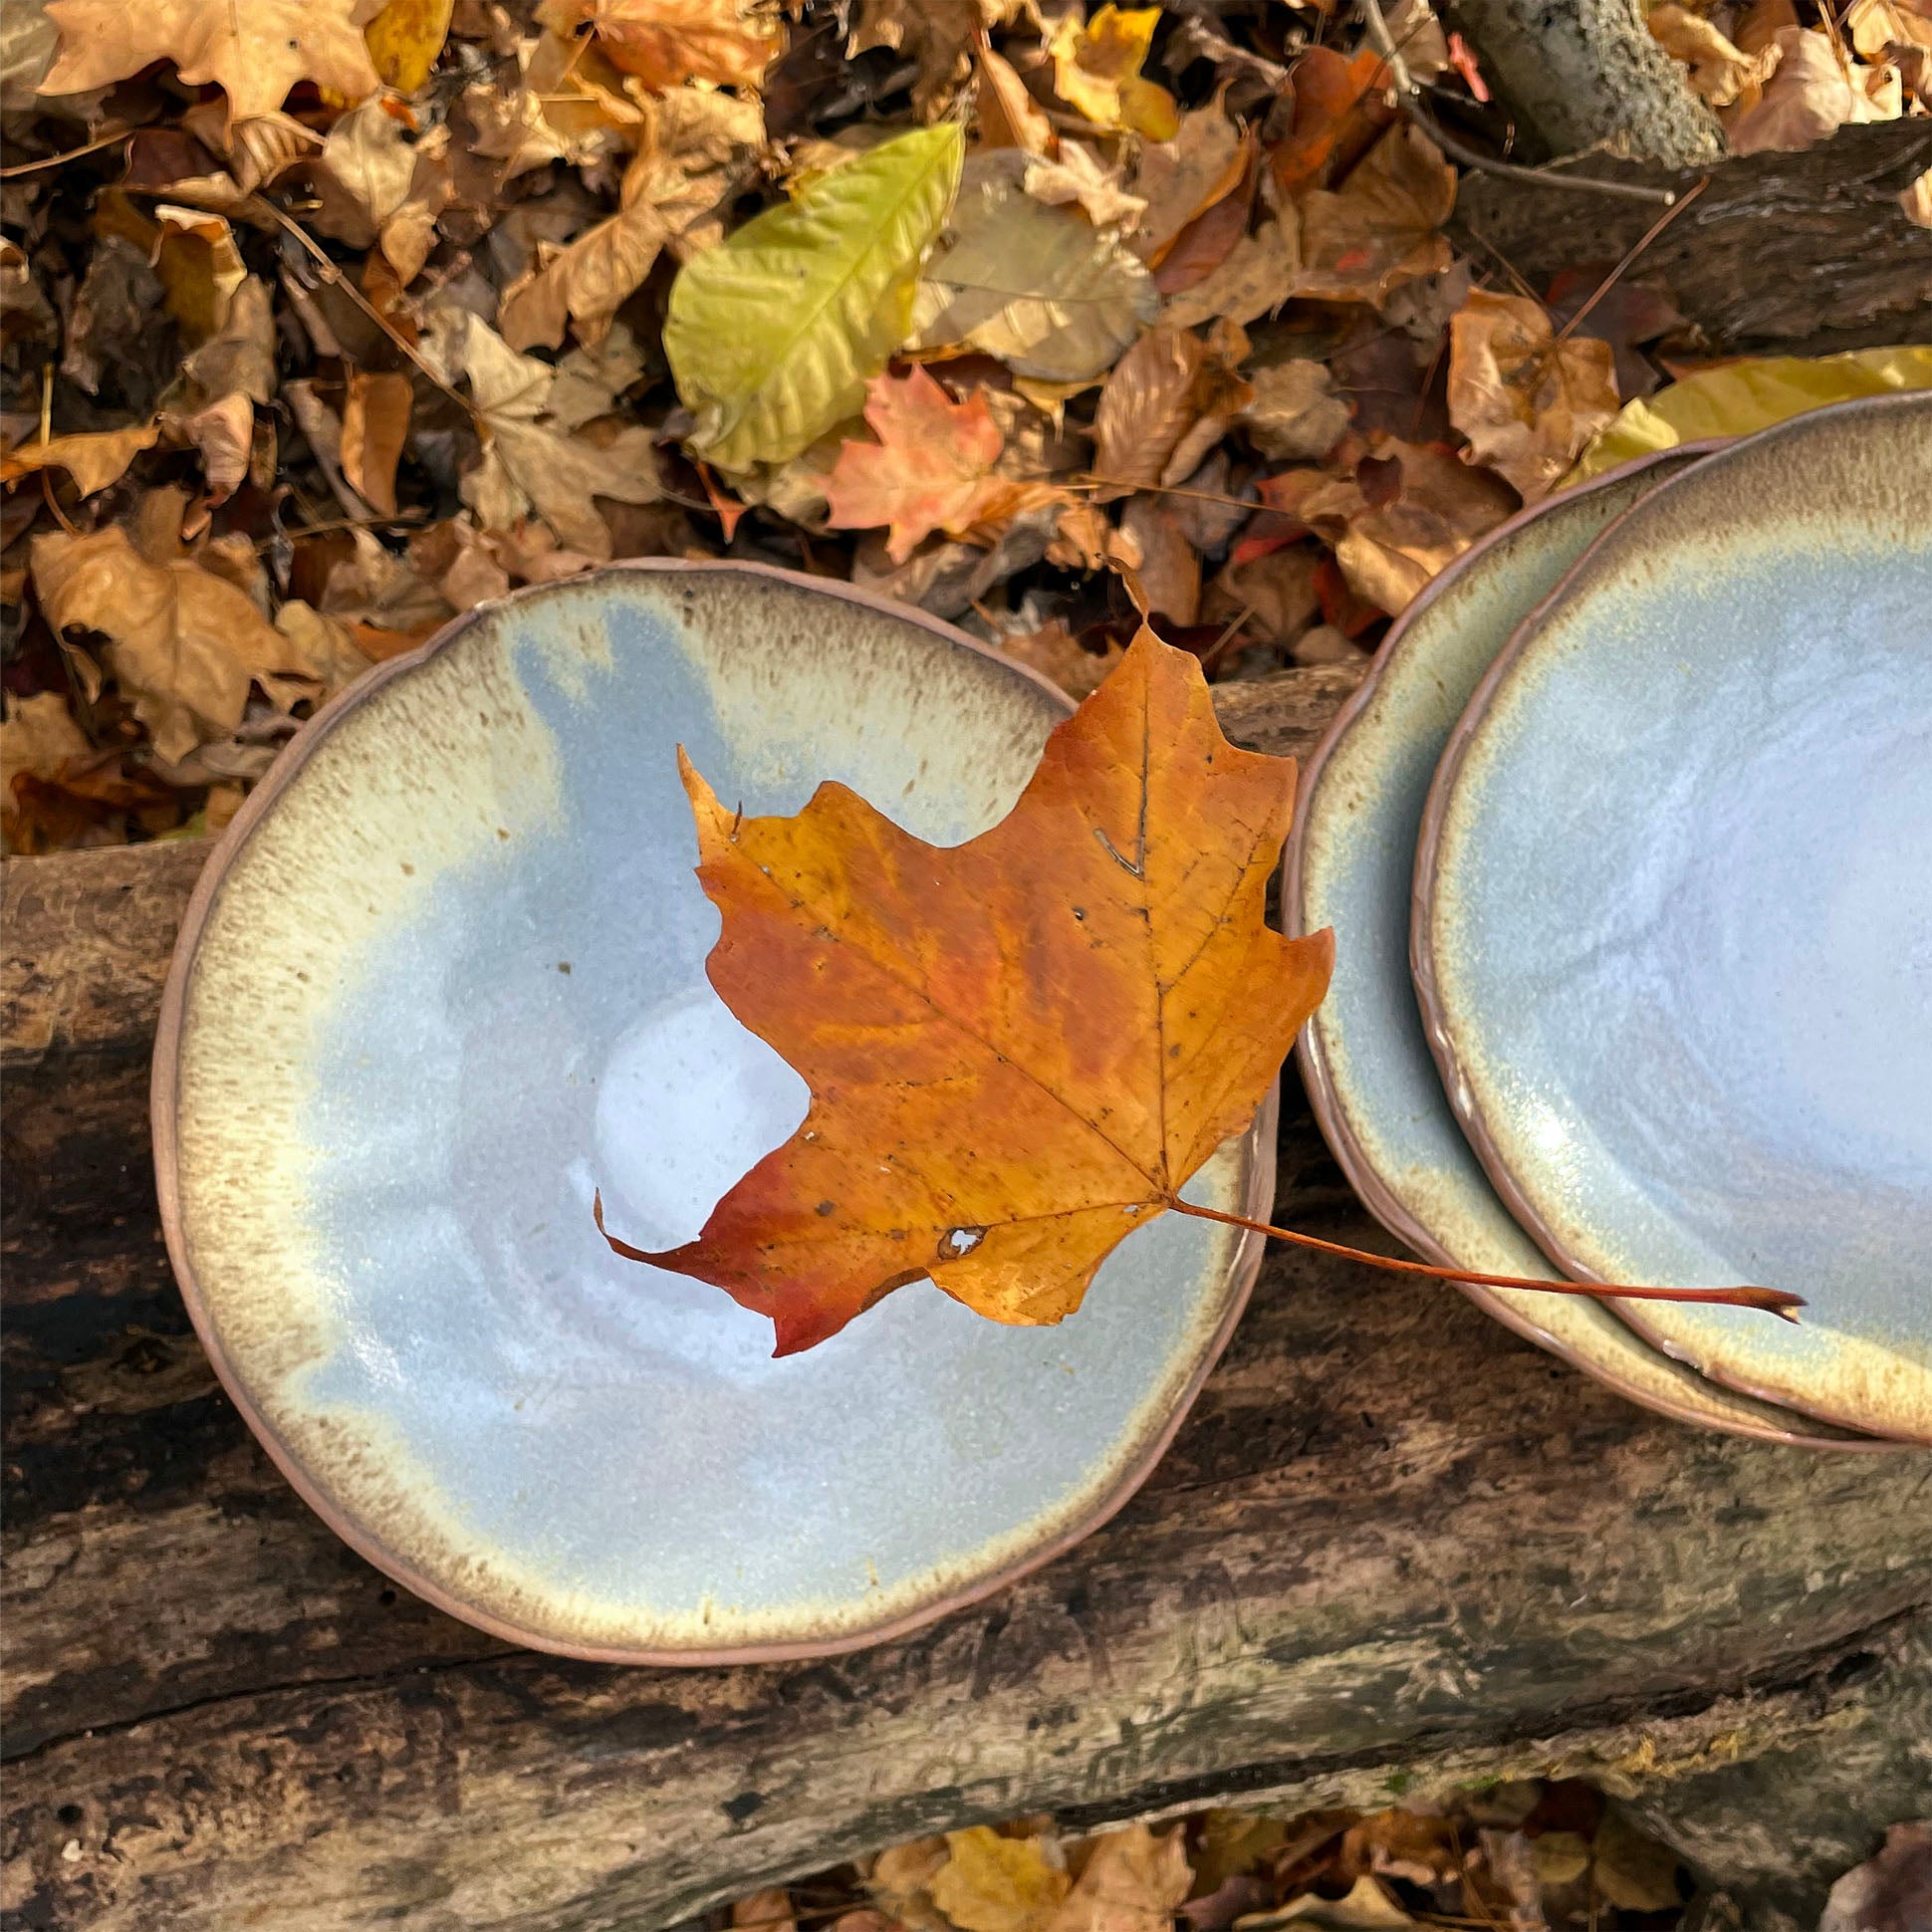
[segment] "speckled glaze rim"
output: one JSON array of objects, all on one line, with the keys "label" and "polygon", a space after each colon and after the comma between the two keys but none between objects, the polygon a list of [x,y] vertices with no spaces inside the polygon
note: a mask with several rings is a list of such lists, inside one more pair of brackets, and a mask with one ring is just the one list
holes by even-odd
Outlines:
[{"label": "speckled glaze rim", "polygon": [[[1526,507],[1485,536],[1435,578],[1397,618],[1376,653],[1364,680],[1338,712],[1304,765],[1282,878],[1284,926],[1291,936],[1303,936],[1307,925],[1303,895],[1306,831],[1317,789],[1329,759],[1370,704],[1414,620],[1443,594],[1484,567],[1491,553],[1551,509],[1655,468],[1673,465],[1688,471],[1729,441],[1703,441],[1647,453],[1575,487]],[[1391,1189],[1347,1124],[1317,1030],[1309,1025],[1299,1036],[1294,1052],[1315,1119],[1349,1184],[1379,1224],[1426,1260],[1447,1267],[1463,1266],[1411,1213]],[[1717,1419],[1633,1383],[1550,1332],[1491,1289],[1459,1283],[1462,1293],[1505,1328],[1646,1409],[1701,1428],[1803,1447],[1863,1452],[1897,1448],[1893,1441],[1868,1435],[1828,1437]]]},{"label": "speckled glaze rim", "polygon": [[[1425,808],[1417,845],[1411,896],[1410,965],[1425,1033],[1447,1094],[1468,1142],[1511,1214],[1558,1268],[1573,1279],[1600,1282],[1604,1279],[1571,1255],[1537,1210],[1508,1166],[1465,1075],[1447,1021],[1430,939],[1441,839],[1450,801],[1476,735],[1493,702],[1533,642],[1544,616],[1590,562],[1589,554],[1517,627],[1476,689],[1444,748]],[[1801,441],[1841,421],[1894,412],[1932,416],[1932,391],[1903,391],[1858,398],[1811,410],[1734,441],[1664,483],[1603,533],[1600,543],[1682,483],[1769,441]],[[1642,1340],[1721,1386],[1864,1435],[1868,1441],[1831,1447],[1932,1448],[1932,1438],[1878,1432],[1857,1417],[1833,1412],[1830,1405],[1773,1393],[1746,1376],[1691,1363],[1644,1323],[1638,1304],[1611,1303],[1612,1310]]]},{"label": "speckled glaze rim", "polygon": [[[231,865],[317,749],[347,716],[510,605],[556,594],[560,584],[530,586],[462,612],[417,648],[377,665],[321,709],[298,733],[222,834],[201,870],[180,926],[164,985],[151,1064],[149,1110],[158,1205],[168,1257],[192,1326],[221,1385],[277,1468],[312,1511],[348,1546],[386,1575],[438,1609],[503,1641],[586,1661],[628,1665],[705,1667],[804,1660],[844,1654],[901,1637],[994,1594],[1066,1553],[1105,1524],[1134,1496],[1163,1457],[1238,1326],[1257,1280],[1267,1240],[1244,1232],[1227,1269],[1228,1305],[1167,1411],[1132,1450],[1118,1480],[1096,1503],[1030,1552],[967,1583],[859,1632],[699,1649],[575,1644],[475,1606],[405,1561],[368,1525],[341,1509],[269,1423],[229,1356],[188,1255],[179,1194],[179,1072],[187,994],[200,941]],[[1075,705],[1053,681],[925,612],[843,582],[739,560],[637,559],[559,581],[572,589],[641,577],[734,576],[805,590],[900,621],[992,662],[1048,695],[1067,716]],[[1273,1207],[1280,1079],[1270,1088],[1249,1131],[1249,1175],[1244,1210],[1253,1219],[1267,1220]]]}]

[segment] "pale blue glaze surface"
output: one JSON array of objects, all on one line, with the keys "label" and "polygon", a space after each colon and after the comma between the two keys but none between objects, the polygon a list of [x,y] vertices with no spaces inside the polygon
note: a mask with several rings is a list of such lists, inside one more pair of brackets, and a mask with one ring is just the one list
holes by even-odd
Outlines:
[{"label": "pale blue glaze surface", "polygon": [[[541,811],[503,795],[501,829],[449,863],[419,851],[406,808],[359,829],[355,868],[316,890],[412,866],[409,902],[344,955],[299,1065],[262,1074],[288,1086],[303,1198],[288,1216],[292,1313],[325,1339],[291,1366],[235,1321],[229,1362],[325,1503],[450,1600],[559,1648],[660,1650],[842,1642],[973,1587],[1052,1543],[1112,1495],[1172,1416],[1234,1297],[1232,1233],[1170,1214],[1134,1235],[1104,1264],[1084,1308],[1058,1328],[1007,1328],[974,1316],[926,1282],[897,1291],[822,1347],[774,1361],[770,1326],[709,1286],[615,1258],[591,1224],[592,1190],[602,1187],[612,1231],[647,1246],[696,1233],[718,1192],[804,1118],[805,1084],[725,1011],[702,974],[719,922],[692,873],[696,845],[673,754],[681,742],[721,796],[757,813],[795,811],[824,778],[842,779],[925,839],[952,844],[996,821],[1016,797],[1061,706],[1018,672],[907,623],[765,579],[711,575],[564,584],[490,613],[433,660],[496,657],[555,773]],[[412,785],[491,797],[493,783],[382,723],[408,676],[370,697],[345,759],[416,758]],[[209,1207],[189,1229],[214,1327],[251,1292],[246,1270],[222,1265],[235,1231]],[[1189,1195],[1237,1210],[1263,1153],[1231,1142]],[[300,789],[338,776],[316,759],[253,835],[270,847]],[[214,1057],[223,1001],[189,1007]],[[196,1160],[196,1105],[181,1126],[184,1166]],[[243,956],[233,973],[273,975],[278,960]]]},{"label": "pale blue glaze surface", "polygon": [[1480,695],[1440,781],[1441,837],[1419,938],[1451,1089],[1497,1181],[1552,1255],[1602,1279],[1714,1285],[1746,1281],[1795,1290],[1811,1303],[1797,1328],[1745,1310],[1619,1305],[1626,1321],[1725,1380],[1854,1426],[1932,1436],[1932,397],[1830,410],[1766,433],[1666,485],[1616,527],[1526,631],[1491,691]]},{"label": "pale blue glaze surface", "polygon": [[[1368,685],[1322,746],[1310,767],[1298,816],[1291,921],[1299,932],[1334,926],[1338,950],[1330,989],[1298,1046],[1318,1118],[1352,1182],[1390,1230],[1431,1258],[1464,1267],[1536,1278],[1558,1273],[1497,1197],[1447,1101],[1418,1012],[1408,955],[1416,836],[1438,760],[1471,694],[1514,629],[1619,515],[1702,452],[1662,458],[1550,502],[1493,536],[1427,591],[1382,647]],[[1783,1438],[1819,1433],[1818,1424],[1725,1390],[1658,1353],[1599,1304],[1525,1291],[1474,1290],[1473,1298],[1516,1329],[1651,1407],[1708,1425]]]}]

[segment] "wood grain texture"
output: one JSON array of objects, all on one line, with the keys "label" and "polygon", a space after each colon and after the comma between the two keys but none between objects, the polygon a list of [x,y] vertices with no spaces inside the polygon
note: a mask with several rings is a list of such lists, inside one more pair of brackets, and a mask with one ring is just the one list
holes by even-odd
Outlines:
[{"label": "wood grain texture", "polygon": [[[1932,1770],[1919,1748],[1932,1698],[1932,1465],[1919,1455],[1833,1457],[1694,1432],[1647,1415],[1519,1342],[1456,1296],[1309,1255],[1272,1256],[1233,1346],[1148,1487],[1104,1530],[1032,1578],[911,1638],[826,1663],[689,1671],[621,1670],[516,1652],[425,1607],[345,1550],[282,1484],[215,1385],[187,1328],[158,1240],[145,1135],[145,1058],[165,952],[199,854],[190,846],[25,860],[8,872],[5,1571],[5,1903],[19,1927],[184,1932],[258,1924],[295,1932],[400,1923],[434,1932],[642,1932],[749,1888],[922,1831],[1046,1808],[1080,1828],[1231,1798],[1280,1805],[1385,1802],[1392,1789],[1543,1770],[1592,1774],[1657,1814],[1711,1879],[1732,1882],[1762,1927],[1789,1929],[1889,1821],[1932,1809]],[[1229,728],[1251,745],[1304,750],[1351,680],[1328,669],[1231,688]],[[1366,1224],[1291,1090],[1277,1214],[1372,1246]],[[1735,1828],[1784,1789],[1807,1792],[1810,1823],[1767,1835]]]},{"label": "wood grain texture", "polygon": [[[1932,121],[1918,119],[1841,128],[1830,140],[1802,153],[1765,153],[1727,160],[1710,171],[1710,187],[1665,230],[1630,271],[1635,278],[1664,286],[1718,354],[1808,354],[1932,340],[1932,232],[1907,222],[1897,198],[1909,181],[1932,164]],[[1470,173],[1463,180],[1453,227],[1479,261],[1500,256],[1540,292],[1565,268],[1608,267],[1639,239],[1659,210],[1640,203],[1530,188]],[[1700,177],[1591,157],[1589,173],[1687,189]]]}]

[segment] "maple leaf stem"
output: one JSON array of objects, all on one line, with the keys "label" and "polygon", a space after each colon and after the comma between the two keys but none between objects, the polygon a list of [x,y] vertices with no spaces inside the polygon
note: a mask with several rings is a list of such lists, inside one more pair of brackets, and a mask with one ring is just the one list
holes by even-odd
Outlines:
[{"label": "maple leaf stem", "polygon": [[1561,1279],[1532,1279],[1438,1266],[1417,1261],[1382,1256],[1288,1229],[1171,1198],[1166,1204],[1176,1212],[1260,1233],[1299,1246],[1358,1262],[1382,1270],[1423,1276],[1454,1283],[1544,1292],[1609,1300],[1626,1299],[1758,1308],[1797,1325],[1795,1309],[1804,1306],[1804,1298],[1792,1293],[1753,1286],[1705,1289],[1610,1285]]}]

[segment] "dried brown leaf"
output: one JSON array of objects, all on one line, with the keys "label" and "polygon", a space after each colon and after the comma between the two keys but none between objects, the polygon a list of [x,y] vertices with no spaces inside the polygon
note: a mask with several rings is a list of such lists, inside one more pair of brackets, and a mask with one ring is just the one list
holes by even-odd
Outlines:
[{"label": "dried brown leaf", "polygon": [[63,469],[70,475],[83,496],[93,495],[119,481],[138,453],[152,446],[159,436],[159,425],[152,421],[111,431],[75,434],[50,438],[47,442],[28,441],[0,454],[0,480],[11,481],[30,472],[51,467]]},{"label": "dried brown leaf", "polygon": [[1143,1823],[1103,1834],[1094,1841],[1076,1885],[1053,1921],[1052,1932],[1169,1932],[1175,1911],[1186,1897],[1192,1881],[1181,1825],[1157,1836]]},{"label": "dried brown leaf", "polygon": [[1566,473],[1591,437],[1615,416],[1620,405],[1614,378],[1614,352],[1607,343],[1580,336],[1557,342],[1547,313],[1536,301],[1475,290],[1451,325],[1448,399],[1451,422],[1470,441],[1472,458],[1504,475],[1529,503],[1547,494]]},{"label": "dried brown leaf", "polygon": [[694,80],[725,86],[757,86],[778,44],[767,21],[737,0],[545,0],[537,18],[566,38],[588,25],[602,52],[620,70],[637,78],[646,88],[661,92]]},{"label": "dried brown leaf", "polygon": [[381,515],[394,518],[398,510],[395,488],[395,472],[408,435],[412,403],[412,386],[408,376],[399,372],[372,372],[356,370],[349,377],[342,422],[341,463],[346,480]]},{"label": "dried brown leaf", "polygon": [[309,80],[355,102],[373,92],[378,84],[356,14],[356,0],[252,0],[243,8],[228,0],[147,0],[133,8],[119,0],[51,0],[46,12],[61,30],[61,53],[40,87],[43,93],[60,95],[98,88],[131,77],[156,61],[173,61],[187,86],[212,83],[223,88],[231,115],[239,119],[274,113],[298,81]]},{"label": "dried brown leaf", "polygon": [[1279,461],[1320,460],[1341,439],[1349,424],[1348,404],[1335,393],[1333,376],[1325,363],[1306,359],[1296,359],[1250,370],[1247,375],[1254,394],[1239,414],[1239,423],[1260,453]]},{"label": "dried brown leaf", "polygon": [[1400,283],[1441,272],[1451,263],[1449,245],[1439,231],[1454,209],[1457,174],[1426,135],[1406,121],[1386,132],[1336,191],[1311,190],[1301,202],[1301,264],[1294,281],[1294,294],[1329,301],[1358,301],[1380,306]]},{"label": "dried brown leaf", "polygon": [[1005,1837],[985,1825],[947,1833],[948,1861],[928,1880],[927,1889],[935,1904],[961,1932],[1047,1932],[1072,1885],[1064,1866],[1048,1859],[1045,1839]]}]

